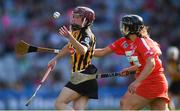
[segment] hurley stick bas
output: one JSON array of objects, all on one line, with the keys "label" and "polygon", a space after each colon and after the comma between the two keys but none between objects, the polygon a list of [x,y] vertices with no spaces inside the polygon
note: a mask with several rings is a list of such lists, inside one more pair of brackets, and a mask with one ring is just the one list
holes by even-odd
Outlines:
[{"label": "hurley stick bas", "polygon": [[41,47],[39,47],[29,44],[26,42],[22,40],[20,41],[16,44],[15,49],[16,54],[20,55],[24,55],[28,53],[37,52],[46,52],[55,53],[59,53],[60,50],[56,49]]}]

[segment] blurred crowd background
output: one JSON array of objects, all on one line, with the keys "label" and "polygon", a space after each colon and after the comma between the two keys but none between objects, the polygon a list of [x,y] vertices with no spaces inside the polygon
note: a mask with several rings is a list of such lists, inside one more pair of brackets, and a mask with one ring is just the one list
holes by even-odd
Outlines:
[{"label": "blurred crowd background", "polygon": [[[163,53],[162,58],[164,67],[166,67],[166,51],[169,46],[176,46],[180,49],[180,4],[179,0],[0,0],[0,109],[54,109],[54,102],[59,93],[62,88],[70,78],[71,66],[69,56],[60,59],[55,69],[51,74],[48,79],[38,93],[36,98],[32,105],[28,108],[24,106],[25,102],[32,94],[37,84],[41,79],[47,67],[48,62],[55,56],[55,54],[49,53],[33,53],[20,57],[16,55],[14,51],[15,45],[18,41],[23,40],[31,44],[44,47],[57,48],[61,49],[68,41],[58,34],[58,28],[64,25],[69,26],[69,16],[71,13],[72,9],[79,5],[92,8],[96,14],[96,19],[92,28],[97,40],[97,48],[105,47],[122,36],[119,29],[119,22],[121,17],[126,14],[137,14],[143,17],[146,25],[149,26],[149,31],[151,38],[157,41],[161,45],[161,49]],[[126,90],[128,85],[133,79],[133,77],[126,77],[124,78],[110,78],[98,80],[99,86],[99,100],[91,100],[88,104],[88,109],[119,109],[119,100]],[[129,65],[125,57],[112,54],[101,58],[94,58],[93,62],[97,67],[99,72],[111,72],[118,71]],[[62,14],[59,19],[54,19],[52,15],[54,11],[58,11]]]}]

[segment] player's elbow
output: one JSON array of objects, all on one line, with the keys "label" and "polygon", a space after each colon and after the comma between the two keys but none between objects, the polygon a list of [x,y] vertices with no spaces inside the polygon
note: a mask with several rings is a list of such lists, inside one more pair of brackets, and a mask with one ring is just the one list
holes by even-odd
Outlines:
[{"label": "player's elbow", "polygon": [[81,50],[79,51],[80,55],[85,55],[87,51],[83,50]]},{"label": "player's elbow", "polygon": [[85,55],[87,51],[87,48],[84,48],[84,47],[79,50],[80,55]]}]

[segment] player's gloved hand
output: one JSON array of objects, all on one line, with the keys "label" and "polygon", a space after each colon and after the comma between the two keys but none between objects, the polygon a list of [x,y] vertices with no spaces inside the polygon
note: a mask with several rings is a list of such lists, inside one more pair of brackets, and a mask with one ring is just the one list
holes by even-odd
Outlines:
[{"label": "player's gloved hand", "polygon": [[130,74],[130,72],[134,71],[132,72],[137,73],[138,73],[138,68],[135,64],[134,66],[131,66],[123,69],[119,74],[119,76],[126,76]]},{"label": "player's gloved hand", "polygon": [[119,74],[119,76],[125,76],[129,75],[129,70],[126,69],[122,70]]},{"label": "player's gloved hand", "polygon": [[52,67],[52,71],[55,67],[56,65],[56,59],[52,59],[48,64],[48,68],[51,67]]}]

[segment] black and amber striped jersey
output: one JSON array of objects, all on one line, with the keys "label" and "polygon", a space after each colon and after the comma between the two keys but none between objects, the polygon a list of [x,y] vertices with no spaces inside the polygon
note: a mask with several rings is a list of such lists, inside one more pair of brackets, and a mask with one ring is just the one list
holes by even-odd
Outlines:
[{"label": "black and amber striped jersey", "polygon": [[[180,81],[180,76],[179,75],[175,74],[176,73],[180,72],[180,69],[179,69],[179,63],[176,61],[175,60],[170,60],[167,62],[167,70],[170,75],[171,79],[173,82]],[[173,74],[174,73],[174,74]]]},{"label": "black and amber striped jersey", "polygon": [[87,66],[91,64],[91,60],[93,55],[93,53],[96,43],[96,39],[90,28],[82,28],[81,30],[77,30],[72,32],[73,37],[80,43],[88,48],[87,52],[86,53],[82,55],[77,51],[76,50],[71,43],[69,46],[70,50],[73,50],[73,53],[71,53],[72,70],[72,72],[76,72],[82,70],[84,70]]}]

